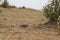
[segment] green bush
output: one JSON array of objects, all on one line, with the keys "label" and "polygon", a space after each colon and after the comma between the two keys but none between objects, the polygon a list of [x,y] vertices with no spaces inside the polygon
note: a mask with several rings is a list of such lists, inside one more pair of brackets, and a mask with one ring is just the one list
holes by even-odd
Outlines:
[{"label": "green bush", "polygon": [[9,6],[9,2],[8,4],[7,0],[3,0],[5,1],[1,4],[2,7],[7,8]]},{"label": "green bush", "polygon": [[60,15],[58,18],[58,23],[57,21],[58,27],[59,30],[60,28]]},{"label": "green bush", "polygon": [[50,19],[48,20],[52,22],[53,21],[57,21],[58,18],[60,14],[60,0],[59,1],[57,0],[53,0],[49,3],[51,4],[48,4],[45,8],[44,6],[44,10],[45,14],[44,15],[48,18],[46,19]]},{"label": "green bush", "polygon": [[16,6],[12,6],[8,4],[10,3],[6,0],[4,0],[4,1],[0,6],[4,8],[16,8]]}]

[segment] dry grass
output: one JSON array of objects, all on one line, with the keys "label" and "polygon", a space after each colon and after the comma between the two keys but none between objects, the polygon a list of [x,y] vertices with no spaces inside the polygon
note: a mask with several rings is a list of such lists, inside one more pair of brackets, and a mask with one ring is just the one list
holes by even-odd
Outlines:
[{"label": "dry grass", "polygon": [[6,28],[0,29],[0,37],[1,35],[0,40],[60,40],[60,36],[56,34],[58,34],[58,32],[57,31],[53,31],[49,29],[44,29],[38,30],[40,29],[35,29],[31,28],[33,29],[25,28],[21,28],[16,27],[12,28]]},{"label": "dry grass", "polygon": [[[13,8],[9,9],[11,8],[3,9],[5,8],[0,8],[2,11],[2,13],[0,15],[0,23],[1,23],[5,25],[16,24],[21,24],[25,23],[26,24],[38,24],[46,22],[46,18],[43,16],[43,12],[41,11],[34,10],[30,9],[17,9]],[[3,19],[6,18],[6,20]]]},{"label": "dry grass", "polygon": [[[11,8],[12,9],[8,8],[4,9],[6,8],[0,8],[0,10],[2,10],[1,14],[0,15],[0,40],[60,40],[60,36],[56,34],[58,34],[58,31],[54,31],[54,29],[48,29],[46,28],[42,29],[38,29],[32,27],[37,27],[37,25],[42,24],[48,21],[43,15],[43,12],[38,10],[27,9],[23,9]],[[26,25],[25,24],[30,26],[26,28],[24,28],[19,25],[24,25],[22,24]]]}]

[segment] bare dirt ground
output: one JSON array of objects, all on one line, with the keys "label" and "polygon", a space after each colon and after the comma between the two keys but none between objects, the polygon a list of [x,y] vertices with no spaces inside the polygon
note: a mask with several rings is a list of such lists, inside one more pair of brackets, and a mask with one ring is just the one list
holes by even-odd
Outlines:
[{"label": "bare dirt ground", "polygon": [[[10,8],[12,9],[8,8],[4,9],[6,8],[0,8],[1,11],[2,9],[2,12],[0,14],[0,40],[60,40],[60,35],[58,35],[59,33],[59,31],[52,28],[37,28],[39,24],[42,24],[48,21],[43,15],[43,12],[38,10],[37,12],[37,10],[27,9],[22,9]],[[21,25],[25,25],[25,24],[29,26],[27,27],[21,27]]]}]

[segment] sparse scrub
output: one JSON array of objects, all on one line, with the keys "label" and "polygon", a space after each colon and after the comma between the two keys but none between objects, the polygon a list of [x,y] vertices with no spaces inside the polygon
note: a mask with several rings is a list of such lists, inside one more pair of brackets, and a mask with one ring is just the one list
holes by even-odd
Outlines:
[{"label": "sparse scrub", "polygon": [[16,6],[8,6],[8,8],[16,8]]},{"label": "sparse scrub", "polygon": [[24,9],[25,9],[25,6],[21,7]]}]

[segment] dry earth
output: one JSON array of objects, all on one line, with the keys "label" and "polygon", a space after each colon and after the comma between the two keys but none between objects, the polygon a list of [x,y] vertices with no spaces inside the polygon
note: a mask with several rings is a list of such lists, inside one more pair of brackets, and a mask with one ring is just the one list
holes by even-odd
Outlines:
[{"label": "dry earth", "polygon": [[[42,24],[48,21],[43,15],[43,12],[38,10],[29,9],[25,9],[19,8],[21,9],[13,8],[5,8],[7,9],[3,8],[0,8],[1,11],[0,16],[0,40],[60,40],[60,35],[57,34],[59,33],[58,30],[53,29],[49,28],[41,28],[43,29],[33,28],[36,27],[40,24]],[[29,25],[29,27],[25,28],[26,27],[21,27],[21,25],[22,25],[25,24]]]}]

